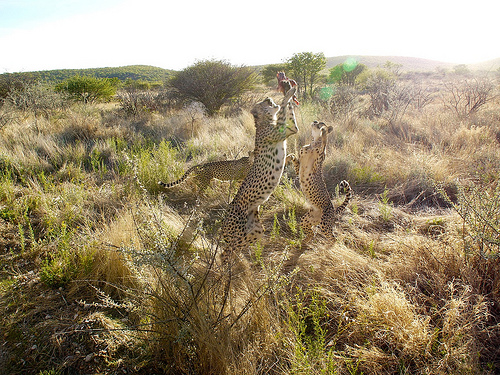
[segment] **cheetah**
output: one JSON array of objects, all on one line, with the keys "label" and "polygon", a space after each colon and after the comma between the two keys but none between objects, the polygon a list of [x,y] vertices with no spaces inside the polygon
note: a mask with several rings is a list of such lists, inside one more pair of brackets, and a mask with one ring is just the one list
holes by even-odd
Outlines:
[{"label": "cheetah", "polygon": [[333,129],[333,127],[327,126],[322,122],[315,121],[311,124],[312,138],[311,144],[305,145],[300,149],[298,158],[293,154],[289,154],[286,159],[286,162],[292,162],[295,170],[299,177],[300,186],[308,203],[312,206],[301,220],[301,227],[306,237],[303,242],[309,241],[314,235],[313,227],[319,226],[319,233],[330,241],[334,241],[333,226],[334,222],[347,206],[351,197],[351,188],[348,182],[344,180],[340,182],[339,188],[345,195],[344,201],[336,208],[332,204],[330,195],[327,189],[322,170],[322,168],[326,153],[327,136]]},{"label": "cheetah", "polygon": [[225,262],[234,253],[253,243],[263,236],[264,229],[259,219],[259,206],[267,200],[278,184],[284,169],[284,164],[286,153],[286,139],[299,131],[295,119],[293,98],[297,89],[287,84],[287,91],[281,105],[277,105],[270,97],[256,104],[252,109],[256,131],[255,137],[254,160],[249,172],[229,206],[221,231],[225,246],[222,258]]},{"label": "cheetah", "polygon": [[176,181],[169,183],[159,181],[158,184],[165,188],[170,188],[183,182],[193,173],[199,192],[204,192],[209,185],[212,179],[216,179],[224,181],[237,180],[243,180],[248,173],[253,162],[253,150],[248,154],[250,155],[234,160],[226,160],[210,162],[193,166],[188,169],[181,178]]}]

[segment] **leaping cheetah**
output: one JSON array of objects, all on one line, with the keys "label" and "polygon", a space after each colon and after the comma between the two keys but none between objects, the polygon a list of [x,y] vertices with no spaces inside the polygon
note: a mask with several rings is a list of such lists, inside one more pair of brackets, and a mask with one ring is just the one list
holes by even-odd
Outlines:
[{"label": "leaping cheetah", "polygon": [[313,227],[319,225],[319,233],[331,241],[334,241],[333,226],[335,221],[338,217],[345,209],[351,197],[351,188],[348,182],[344,180],[340,182],[339,187],[345,194],[344,202],[335,208],[332,203],[330,195],[327,189],[322,170],[326,153],[327,137],[328,133],[334,129],[330,126],[327,127],[323,122],[314,121],[311,125],[312,136],[313,138],[311,144],[305,145],[300,149],[298,158],[293,154],[289,154],[286,159],[286,162],[293,162],[295,171],[298,174],[301,188],[307,201],[312,206],[301,220],[301,227],[306,237],[304,242],[306,242],[314,236]]},{"label": "leaping cheetah", "polygon": [[253,151],[248,153],[250,155],[234,160],[226,160],[210,162],[193,166],[188,169],[181,178],[176,181],[169,183],[160,181],[157,183],[165,188],[170,188],[184,182],[189,175],[193,173],[199,192],[204,192],[213,178],[224,181],[237,180],[243,180],[248,173],[253,162]]},{"label": "leaping cheetah", "polygon": [[278,184],[284,169],[286,150],[286,140],[290,135],[298,133],[298,129],[295,118],[292,99],[296,91],[296,87],[290,87],[290,83],[286,83],[287,91],[281,105],[277,105],[270,97],[256,104],[251,111],[254,118],[256,132],[255,137],[254,160],[249,172],[230,205],[222,229],[222,237],[225,242],[225,248],[222,259],[227,260],[231,254],[254,242],[263,236],[264,229],[258,218],[259,206],[267,200]]}]

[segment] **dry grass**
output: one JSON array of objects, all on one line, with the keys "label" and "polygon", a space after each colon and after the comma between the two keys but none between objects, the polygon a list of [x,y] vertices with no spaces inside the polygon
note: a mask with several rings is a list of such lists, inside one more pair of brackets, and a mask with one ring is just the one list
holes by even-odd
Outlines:
[{"label": "dry grass", "polygon": [[[303,103],[298,110],[299,134],[289,141],[290,152],[309,142],[309,123],[316,118],[333,124],[324,171],[331,193],[342,179],[349,180],[355,195],[335,229],[336,243],[303,243],[298,222],[308,207],[301,192],[295,188],[293,171],[288,168],[282,183],[260,211],[268,235],[242,255],[230,272],[219,263],[218,229],[237,186],[219,180],[199,198],[188,181],[170,191],[159,191],[157,180],[175,180],[191,165],[217,159],[241,157],[253,147],[253,123],[247,110],[233,112],[233,116],[209,118],[188,108],[168,114],[148,113],[128,119],[113,106],[75,106],[42,119],[19,113],[1,131],[0,152],[0,367],[11,374],[88,373],[284,374],[424,374],[497,373],[499,368],[500,260],[481,253],[480,223],[465,223],[451,204],[461,201],[463,181],[472,181],[494,200],[500,170],[498,104],[492,101],[472,116],[459,118],[436,100],[421,110],[411,108],[397,122],[361,116],[368,99],[361,98],[358,110],[343,121],[336,122],[329,111],[317,103]],[[489,250],[496,249],[498,223],[486,220]],[[474,206],[476,219],[481,205]]]}]

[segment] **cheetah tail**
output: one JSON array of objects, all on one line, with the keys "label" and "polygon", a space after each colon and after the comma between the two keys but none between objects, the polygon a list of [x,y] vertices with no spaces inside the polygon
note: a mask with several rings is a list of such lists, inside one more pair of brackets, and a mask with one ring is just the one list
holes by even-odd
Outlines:
[{"label": "cheetah tail", "polygon": [[190,167],[184,174],[181,178],[175,181],[170,183],[166,183],[161,181],[158,182],[159,185],[165,188],[170,188],[183,182],[184,182],[189,175],[198,168],[197,164],[196,166]]},{"label": "cheetah tail", "polygon": [[343,180],[339,185],[339,189],[345,193],[345,197],[343,202],[336,208],[336,212],[339,213],[343,212],[346,208],[352,196],[352,190],[349,183],[345,180]]}]

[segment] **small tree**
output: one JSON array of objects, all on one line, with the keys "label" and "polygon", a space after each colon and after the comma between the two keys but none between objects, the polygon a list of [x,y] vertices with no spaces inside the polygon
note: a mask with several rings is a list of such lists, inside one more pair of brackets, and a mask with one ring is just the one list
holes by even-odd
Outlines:
[{"label": "small tree", "polygon": [[326,59],[323,53],[302,52],[294,54],[293,56],[286,60],[287,69],[290,73],[289,76],[299,82],[299,89],[302,93],[311,97],[313,96],[313,92],[314,86],[318,79],[320,71],[326,67]]},{"label": "small tree", "polygon": [[80,76],[76,75],[64,81],[56,86],[57,91],[69,93],[67,94],[76,101],[81,101],[84,103],[90,103],[109,100],[115,95],[120,81],[116,78],[98,78],[86,76]]},{"label": "small tree", "polygon": [[247,91],[252,89],[257,81],[257,77],[254,71],[247,67],[238,67],[230,65],[227,61],[207,60],[197,62],[197,63],[179,72],[170,80],[170,84],[176,89],[181,97],[188,101],[197,101],[201,103],[205,106],[208,115],[213,115],[219,111],[222,106],[237,98]]}]

